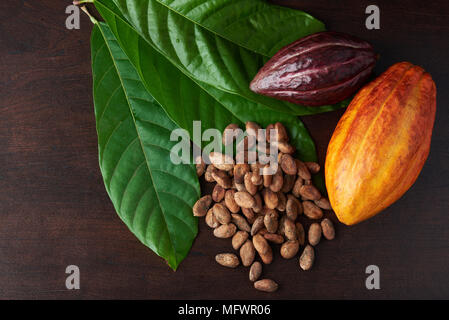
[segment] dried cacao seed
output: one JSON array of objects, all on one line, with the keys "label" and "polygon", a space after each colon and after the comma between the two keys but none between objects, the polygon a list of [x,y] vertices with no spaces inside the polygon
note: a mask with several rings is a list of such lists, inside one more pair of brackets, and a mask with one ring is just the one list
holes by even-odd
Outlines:
[{"label": "dried cacao seed", "polygon": [[227,171],[232,170],[235,163],[231,156],[227,155],[217,152],[211,152],[209,155],[210,162],[218,169],[220,170]]},{"label": "dried cacao seed", "polygon": [[330,203],[328,199],[324,197],[314,201],[317,206],[325,210],[332,210]]},{"label": "dried cacao seed", "polygon": [[253,236],[259,232],[264,226],[264,217],[263,215],[259,215],[255,220],[252,226],[251,231],[251,236]]},{"label": "dried cacao seed", "polygon": [[251,240],[247,240],[241,247],[239,253],[240,251],[240,255],[243,266],[249,267],[253,262],[255,257],[255,249]]},{"label": "dried cacao seed", "polygon": [[220,185],[216,184],[212,192],[212,198],[214,202],[218,202],[222,201],[225,195],[226,190],[221,187]]},{"label": "dried cacao seed", "polygon": [[244,182],[244,177],[246,173],[250,172],[250,168],[248,164],[244,163],[239,163],[241,164],[236,164],[233,171],[234,173],[234,178],[235,182],[239,184],[243,184]]},{"label": "dried cacao seed", "polygon": [[303,179],[305,180],[309,180],[311,179],[311,175],[309,170],[305,164],[301,161],[297,159],[295,159],[297,168],[297,175]]},{"label": "dried cacao seed", "polygon": [[300,197],[300,189],[304,184],[304,180],[300,177],[299,176],[296,180],[292,189],[292,194],[296,197]]},{"label": "dried cacao seed", "polygon": [[304,162],[306,166],[309,170],[310,173],[315,174],[319,172],[320,170],[320,165],[318,163],[314,162]]},{"label": "dried cacao seed", "polygon": [[333,224],[331,220],[327,218],[326,218],[321,221],[321,226],[324,237],[328,240],[331,240],[335,238],[335,230]]},{"label": "dried cacao seed", "polygon": [[266,240],[262,235],[258,234],[255,234],[252,239],[254,247],[260,255],[261,254],[265,254],[269,252],[270,247]]},{"label": "dried cacao seed", "polygon": [[253,224],[255,219],[255,215],[253,209],[249,208],[242,208],[242,212],[243,214],[246,218],[248,222],[248,223]]},{"label": "dried cacao seed", "polygon": [[244,180],[244,184],[247,191],[249,193],[252,195],[254,195],[256,194],[258,190],[258,186],[253,184],[251,180],[251,178],[253,174],[252,172],[247,172],[245,175]]},{"label": "dried cacao seed", "polygon": [[265,189],[263,193],[264,202],[267,208],[271,209],[275,209],[277,206],[279,201],[278,197],[276,193],[269,189]]},{"label": "dried cacao seed", "polygon": [[240,263],[238,258],[235,254],[231,253],[220,253],[222,254],[217,254],[215,258],[216,262],[223,266],[231,268],[233,268],[237,267]]},{"label": "dried cacao seed", "polygon": [[234,196],[234,199],[238,206],[246,208],[251,208],[255,206],[255,200],[253,196],[249,193],[244,191],[242,192],[236,192]]},{"label": "dried cacao seed", "polygon": [[281,256],[286,259],[290,259],[292,258],[298,253],[299,249],[299,242],[296,240],[291,240],[284,242],[281,247],[280,252]]},{"label": "dried cacao seed", "polygon": [[294,223],[294,222],[289,219],[285,219],[284,222],[284,227],[283,231],[285,236],[288,240],[296,240],[297,235],[296,232],[296,227]]},{"label": "dried cacao seed", "polygon": [[303,225],[300,223],[298,222],[295,224],[296,228],[296,232],[298,241],[300,245],[301,246],[305,244],[305,231]]},{"label": "dried cacao seed", "polygon": [[214,229],[214,236],[216,236],[218,238],[229,238],[233,236],[236,232],[237,231],[237,227],[234,224],[230,223],[228,224],[224,224]]},{"label": "dried cacao seed", "polygon": [[263,263],[266,264],[271,264],[273,260],[273,252],[271,247],[269,245],[268,250],[265,254],[263,254],[259,253],[259,257],[260,256]]},{"label": "dried cacao seed", "polygon": [[219,226],[220,224],[216,219],[213,213],[212,207],[211,209],[209,209],[205,217],[205,221],[207,225],[211,228],[215,228]]},{"label": "dried cacao seed", "polygon": [[312,246],[308,245],[307,245],[304,249],[299,259],[299,264],[302,269],[306,271],[311,269],[312,266],[315,258],[314,250]]},{"label": "dried cacao seed", "polygon": [[232,238],[232,246],[234,250],[238,250],[248,239],[249,238],[249,234],[247,232],[243,231],[239,230],[241,231],[237,231]]},{"label": "dried cacao seed", "polygon": [[262,201],[262,199],[259,193],[258,192],[255,196],[254,194],[255,204],[252,208],[255,213],[260,213],[262,210],[263,206]]},{"label": "dried cacao seed", "polygon": [[301,196],[305,199],[310,200],[317,200],[321,198],[321,195],[318,189],[312,185],[311,184],[309,185],[304,185],[300,188],[299,192]]},{"label": "dried cacao seed", "polygon": [[228,209],[223,205],[220,203],[216,203],[213,207],[213,212],[216,219],[220,224],[228,224],[231,220],[231,216]]},{"label": "dried cacao seed", "polygon": [[308,235],[308,240],[310,245],[315,246],[320,242],[322,232],[320,224],[316,223],[312,223],[309,228]]},{"label": "dried cacao seed", "polygon": [[254,282],[258,280],[262,273],[262,265],[260,262],[256,261],[251,265],[249,273],[249,280],[252,282]]},{"label": "dried cacao seed", "polygon": [[251,228],[245,218],[238,214],[232,214],[232,221],[238,228],[239,229],[243,231],[250,232]]},{"label": "dried cacao seed", "polygon": [[275,292],[278,288],[278,284],[272,280],[270,279],[262,279],[264,280],[259,280],[254,283],[254,288],[260,291],[269,292]]},{"label": "dried cacao seed", "polygon": [[232,187],[232,181],[227,172],[219,170],[215,170],[217,171],[212,171],[211,175],[215,182],[216,181],[222,188],[227,189],[228,189]]},{"label": "dried cacao seed", "polygon": [[276,244],[282,244],[284,241],[284,237],[278,234],[271,233],[267,233],[263,235],[266,240],[272,242]]},{"label": "dried cacao seed", "polygon": [[318,219],[322,218],[323,214],[322,210],[316,205],[313,202],[309,201],[303,201],[302,206],[303,204],[304,213],[308,218],[313,219]]},{"label": "dried cacao seed", "polygon": [[193,209],[193,215],[199,217],[205,216],[207,213],[212,202],[212,197],[209,195],[207,195],[202,197],[194,204]]},{"label": "dried cacao seed", "polygon": [[229,189],[231,190],[226,190],[225,197],[225,199],[224,197],[226,207],[228,208],[230,212],[234,213],[238,213],[240,210],[240,208],[235,201],[234,197],[236,192],[235,190]]},{"label": "dried cacao seed", "polygon": [[291,155],[287,154],[283,154],[280,163],[281,169],[288,175],[294,175],[297,173],[297,169],[295,160],[293,159]]},{"label": "dried cacao seed", "polygon": [[275,233],[278,227],[278,215],[276,211],[274,210],[264,216],[264,224],[266,228],[269,233]]}]

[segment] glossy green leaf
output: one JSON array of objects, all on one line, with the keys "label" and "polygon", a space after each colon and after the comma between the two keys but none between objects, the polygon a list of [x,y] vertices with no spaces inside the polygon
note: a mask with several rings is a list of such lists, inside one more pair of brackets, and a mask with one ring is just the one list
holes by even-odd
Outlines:
[{"label": "glossy green leaf", "polygon": [[146,90],[133,66],[118,44],[113,34],[105,23],[99,23],[94,27],[91,40],[95,111],[99,150],[99,162],[107,191],[119,216],[138,239],[167,261],[170,266],[175,270],[187,254],[197,233],[197,219],[193,217],[191,208],[200,195],[200,189],[194,165],[174,165],[170,160],[170,150],[176,142],[170,141],[170,133],[178,127],[170,119],[162,108]]},{"label": "glossy green leaf", "polygon": [[207,84],[191,78],[177,68],[163,55],[146,42],[131,26],[111,10],[97,4],[98,9],[110,27],[124,51],[138,72],[147,89],[165,110],[177,125],[193,134],[192,125],[193,121],[201,121],[203,130],[209,128],[215,128],[222,130],[230,123],[242,124],[247,121],[255,121],[263,125],[279,121],[285,124],[289,129],[293,144],[297,147],[299,156],[306,161],[312,161],[316,160],[315,148],[312,140],[302,123],[297,117],[286,113],[276,112],[265,106],[244,98],[213,87]]},{"label": "glossy green leaf", "polygon": [[[197,81],[226,92],[234,94],[276,111],[299,115],[313,114],[337,109],[347,105],[347,101],[332,106],[308,107],[285,102],[253,93],[249,88],[249,83],[270,55],[281,46],[293,40],[289,37],[300,37],[323,30],[323,25],[317,20],[299,11],[270,5],[261,0],[245,0],[237,1],[213,0],[209,1],[191,0],[174,1],[152,0],[95,0],[96,5],[102,12],[106,8],[119,12],[142,37],[147,42],[187,76]],[[236,23],[230,25],[230,20]],[[266,37],[266,43],[262,41]]]}]

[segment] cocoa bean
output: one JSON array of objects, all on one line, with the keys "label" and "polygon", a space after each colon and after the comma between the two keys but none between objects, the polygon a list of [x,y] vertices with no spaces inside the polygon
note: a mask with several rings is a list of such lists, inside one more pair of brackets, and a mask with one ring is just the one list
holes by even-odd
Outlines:
[{"label": "cocoa bean", "polygon": [[206,169],[206,165],[202,158],[202,156],[197,156],[195,159],[196,169],[197,175],[198,177],[202,176],[205,173]]},{"label": "cocoa bean", "polygon": [[281,192],[286,193],[290,192],[292,189],[295,183],[296,179],[296,173],[293,175],[287,175],[289,174],[284,175],[283,181],[283,185],[281,189]]},{"label": "cocoa bean", "polygon": [[330,203],[328,199],[324,197],[314,201],[317,206],[325,210],[332,210]]},{"label": "cocoa bean", "polygon": [[215,181],[212,175],[213,172],[218,171],[213,165],[208,165],[204,174],[205,176],[205,180],[208,182],[215,182]]},{"label": "cocoa bean", "polygon": [[251,229],[251,236],[253,236],[258,232],[264,227],[264,217],[265,216],[261,215],[257,217],[254,222]]},{"label": "cocoa bean", "polygon": [[303,204],[304,213],[308,218],[313,219],[321,219],[323,215],[323,213],[321,209],[312,202],[310,201],[303,201],[302,206]]},{"label": "cocoa bean", "polygon": [[301,161],[297,159],[295,159],[297,168],[297,172],[298,176],[305,180],[309,180],[311,179],[311,175],[309,170],[305,164]]},{"label": "cocoa bean", "polygon": [[255,206],[255,200],[251,194],[247,192],[243,191],[241,192],[236,192],[234,196],[234,199],[238,206],[246,208],[251,208]]},{"label": "cocoa bean", "polygon": [[235,182],[238,184],[243,184],[244,182],[244,177],[246,173],[250,172],[250,168],[248,164],[244,163],[239,163],[241,164],[236,164],[233,169]]},{"label": "cocoa bean", "polygon": [[308,168],[310,173],[315,174],[319,172],[320,170],[320,165],[318,163],[314,162],[304,162],[307,167]]},{"label": "cocoa bean", "polygon": [[251,265],[249,273],[249,280],[252,282],[254,282],[258,280],[262,273],[262,265],[260,262],[256,261]]},{"label": "cocoa bean", "polygon": [[253,184],[251,180],[251,178],[253,174],[252,172],[247,172],[244,177],[244,184],[247,191],[249,193],[252,195],[254,195],[256,194],[258,190],[258,186]]},{"label": "cocoa bean", "polygon": [[235,190],[229,189],[231,190],[226,190],[225,195],[225,199],[224,197],[226,207],[228,208],[230,212],[234,213],[238,213],[240,210],[240,208],[235,201],[234,197],[236,192]]},{"label": "cocoa bean", "polygon": [[239,229],[243,231],[250,232],[251,228],[246,219],[242,216],[238,214],[232,214],[232,221],[238,228]]},{"label": "cocoa bean", "polygon": [[289,219],[285,219],[284,222],[284,233],[285,237],[289,240],[296,240],[297,235],[296,232],[296,227],[294,223],[294,222]]},{"label": "cocoa bean", "polygon": [[220,224],[216,218],[215,217],[213,213],[213,208],[209,209],[206,215],[205,220],[206,223],[209,227],[214,228],[218,227]]},{"label": "cocoa bean", "polygon": [[266,228],[269,233],[275,233],[278,227],[278,215],[276,211],[274,209],[273,211],[269,213],[264,216],[264,224]]},{"label": "cocoa bean", "polygon": [[219,184],[216,184],[212,192],[212,198],[214,202],[220,202],[224,198],[226,190],[222,188]]},{"label": "cocoa bean", "polygon": [[320,224],[316,223],[312,223],[309,228],[308,235],[308,240],[310,245],[315,246],[320,242],[322,232]]},{"label": "cocoa bean", "polygon": [[267,233],[263,235],[266,240],[272,242],[276,244],[281,244],[285,241],[284,240],[283,236],[279,235],[280,234]]},{"label": "cocoa bean", "polygon": [[228,209],[223,205],[220,203],[216,203],[213,207],[213,212],[216,219],[220,224],[228,224],[231,220],[231,216]]},{"label": "cocoa bean", "polygon": [[295,175],[297,172],[296,162],[295,161],[291,155],[287,154],[283,154],[281,160],[280,164],[281,168],[285,173],[286,174],[291,175]]},{"label": "cocoa bean", "polygon": [[296,180],[292,189],[292,193],[296,198],[300,197],[300,189],[304,184],[304,180],[300,177],[299,176]]},{"label": "cocoa bean", "polygon": [[229,238],[233,236],[236,232],[237,231],[237,227],[234,224],[230,223],[228,224],[224,224],[214,229],[214,236],[218,238]]},{"label": "cocoa bean", "polygon": [[283,185],[283,177],[282,170],[278,169],[278,170],[273,176],[272,181],[269,187],[271,191],[276,193],[280,191]]},{"label": "cocoa bean", "polygon": [[302,197],[308,200],[317,200],[321,198],[321,195],[317,188],[312,185],[304,185],[300,188],[299,192]]},{"label": "cocoa bean", "polygon": [[284,193],[280,192],[277,193],[278,199],[278,204],[276,208],[279,211],[284,212],[286,209],[287,202],[287,198]]},{"label": "cocoa bean", "polygon": [[270,279],[264,279],[254,282],[254,288],[260,291],[269,292],[275,292],[278,288],[278,284],[272,280]]},{"label": "cocoa bean", "polygon": [[264,189],[263,197],[264,199],[265,206],[271,209],[275,209],[277,207],[279,199],[276,193],[269,189]]},{"label": "cocoa bean", "polygon": [[209,155],[210,162],[218,169],[220,170],[227,171],[232,170],[235,163],[232,157],[218,152],[211,152]]},{"label": "cocoa bean", "polygon": [[253,224],[255,219],[255,215],[253,209],[249,208],[242,208],[242,212],[248,222],[248,223]]},{"label": "cocoa bean", "polygon": [[331,240],[335,238],[335,230],[333,224],[331,220],[327,218],[326,218],[321,221],[321,226],[324,237],[328,240]]},{"label": "cocoa bean", "polygon": [[305,231],[303,225],[300,223],[298,222],[295,224],[296,228],[296,232],[298,241],[301,247],[302,246],[305,244]]},{"label": "cocoa bean", "polygon": [[268,250],[265,254],[258,253],[261,259],[264,264],[271,264],[273,260],[273,252],[271,247],[269,245]]},{"label": "cocoa bean", "polygon": [[311,269],[311,266],[312,268],[315,257],[313,246],[307,245],[304,249],[299,259],[299,264],[302,269],[306,271]]},{"label": "cocoa bean", "polygon": [[211,172],[212,177],[222,188],[227,189],[231,188],[232,186],[232,180],[229,176],[225,171],[217,170]]},{"label": "cocoa bean", "polygon": [[288,197],[286,205],[286,214],[289,220],[295,221],[297,218],[299,210],[298,206],[298,202],[296,198],[293,197],[295,196],[289,195],[288,196]]},{"label": "cocoa bean", "polygon": [[215,257],[216,262],[223,266],[231,268],[233,268],[237,267],[240,263],[238,258],[235,254],[231,253],[220,253],[222,254],[217,254]]},{"label": "cocoa bean", "polygon": [[281,256],[286,259],[290,259],[292,258],[298,253],[299,249],[299,242],[296,240],[291,240],[284,242],[281,247],[280,252]]},{"label": "cocoa bean", "polygon": [[259,193],[258,193],[253,196],[255,200],[255,204],[252,208],[255,213],[260,213],[263,207],[262,200],[262,199]]},{"label": "cocoa bean", "polygon": [[202,197],[194,204],[193,209],[193,215],[198,217],[202,217],[206,215],[208,210],[210,206],[212,201],[212,197],[209,195],[207,195]]},{"label": "cocoa bean", "polygon": [[249,267],[253,262],[255,257],[255,249],[251,240],[247,240],[241,247],[239,253],[240,251],[240,256],[243,266]]},{"label": "cocoa bean", "polygon": [[249,235],[247,232],[243,231],[239,230],[241,231],[237,231],[232,238],[232,246],[234,250],[238,250],[246,241],[249,237]]},{"label": "cocoa bean", "polygon": [[252,239],[254,247],[260,255],[261,254],[265,254],[269,252],[270,247],[266,240],[262,235],[258,234],[255,234]]}]

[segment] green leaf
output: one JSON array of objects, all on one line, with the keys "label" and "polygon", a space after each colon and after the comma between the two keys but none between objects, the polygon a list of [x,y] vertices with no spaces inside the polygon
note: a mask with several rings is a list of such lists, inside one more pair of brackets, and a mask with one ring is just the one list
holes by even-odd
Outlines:
[{"label": "green leaf", "polygon": [[99,161],[106,189],[119,216],[138,239],[167,261],[170,267],[176,270],[179,264],[186,256],[197,233],[197,220],[192,214],[191,208],[200,195],[200,189],[194,165],[174,165],[170,160],[170,150],[176,142],[170,141],[170,133],[177,127],[169,118],[161,107],[146,90],[133,66],[118,44],[113,34],[105,23],[99,23],[94,27],[91,40],[95,111],[99,150]]},{"label": "green leaf", "polygon": [[[281,46],[292,40],[290,37],[302,36],[323,30],[323,25],[317,20],[299,11],[270,5],[261,0],[220,1],[190,0],[175,1],[149,0],[94,0],[97,8],[109,9],[124,17],[143,39],[185,74],[196,81],[226,92],[234,94],[276,111],[298,115],[313,114],[337,109],[346,106],[347,101],[332,106],[310,107],[293,104],[256,94],[249,89],[249,83],[270,55]],[[231,21],[237,22],[226,29],[225,25]]]},{"label": "green leaf", "polygon": [[166,58],[145,41],[131,26],[111,10],[97,3],[97,8],[110,27],[124,51],[136,69],[147,89],[151,94],[166,111],[170,117],[177,125],[193,134],[192,125],[193,121],[201,120],[203,130],[209,128],[215,128],[222,130],[230,123],[236,123],[240,125],[247,121],[255,121],[265,126],[270,123],[279,121],[285,124],[289,129],[293,144],[297,147],[299,156],[306,161],[316,161],[316,153],[314,144],[306,129],[298,118],[286,113],[276,112],[265,106],[244,98],[213,87],[207,84],[191,78],[177,68]]}]

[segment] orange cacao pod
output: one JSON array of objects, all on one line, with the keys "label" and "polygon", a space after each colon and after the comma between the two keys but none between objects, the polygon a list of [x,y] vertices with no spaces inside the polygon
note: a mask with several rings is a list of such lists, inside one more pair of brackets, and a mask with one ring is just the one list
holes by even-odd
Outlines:
[{"label": "orange cacao pod", "polygon": [[332,207],[341,222],[348,225],[356,224],[375,215],[396,201],[410,188],[417,178],[428,156],[436,110],[436,88],[431,76],[422,69],[407,62],[401,62],[392,66],[375,80],[367,85],[355,96],[337,125],[328,147],[325,164],[326,185]]}]

